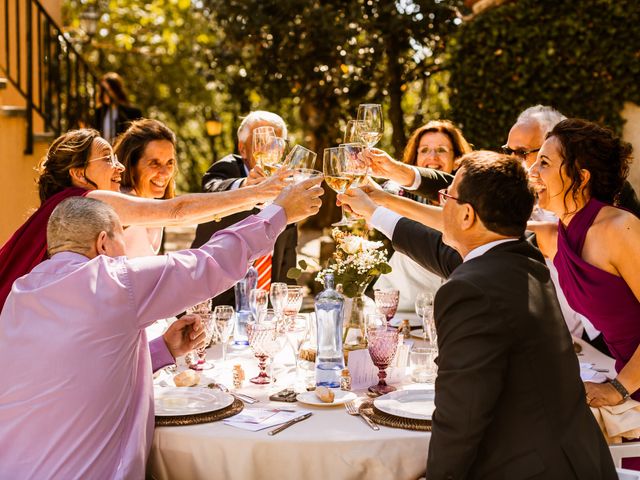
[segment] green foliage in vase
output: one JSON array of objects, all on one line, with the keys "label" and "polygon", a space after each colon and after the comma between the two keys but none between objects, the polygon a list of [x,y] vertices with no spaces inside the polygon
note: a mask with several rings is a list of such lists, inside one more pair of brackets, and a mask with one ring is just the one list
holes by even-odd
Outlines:
[{"label": "green foliage in vase", "polygon": [[623,121],[620,114],[626,101],[640,104],[640,51],[640,9],[636,0],[517,0],[488,10],[462,25],[451,42],[450,81],[450,96],[452,119],[461,125],[466,138],[478,148],[496,149],[505,142],[509,129],[521,111],[535,104],[551,105],[569,117],[580,117],[603,123],[621,132]]}]

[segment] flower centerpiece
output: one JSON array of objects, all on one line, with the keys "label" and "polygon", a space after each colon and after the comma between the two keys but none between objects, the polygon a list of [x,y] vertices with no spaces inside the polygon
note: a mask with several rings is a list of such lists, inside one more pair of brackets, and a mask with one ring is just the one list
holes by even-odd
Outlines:
[{"label": "flower centerpiece", "polygon": [[369,284],[376,276],[391,272],[391,268],[387,261],[387,252],[382,242],[366,240],[362,237],[334,229],[331,234],[336,243],[336,249],[327,267],[318,273],[316,280],[324,285],[324,277],[329,270],[333,273],[336,285],[341,285],[342,293],[348,298],[345,310],[345,326],[343,342],[346,349],[366,348],[366,341],[364,335],[364,301],[363,294]]}]

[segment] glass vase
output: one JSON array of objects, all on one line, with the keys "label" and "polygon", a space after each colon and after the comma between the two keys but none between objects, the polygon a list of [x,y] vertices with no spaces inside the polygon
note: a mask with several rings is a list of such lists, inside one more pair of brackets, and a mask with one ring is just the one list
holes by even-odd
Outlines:
[{"label": "glass vase", "polygon": [[348,351],[367,348],[367,342],[365,334],[365,303],[364,294],[369,282],[358,286],[356,295],[345,298],[344,326],[343,337],[343,348]]}]

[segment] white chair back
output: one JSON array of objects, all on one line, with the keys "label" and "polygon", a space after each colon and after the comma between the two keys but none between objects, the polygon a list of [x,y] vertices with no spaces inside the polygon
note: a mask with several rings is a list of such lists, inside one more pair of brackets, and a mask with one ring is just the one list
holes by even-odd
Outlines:
[{"label": "white chair back", "polygon": [[621,480],[640,480],[640,472],[632,470],[617,468],[616,471],[618,475],[618,479]]},{"label": "white chair back", "polygon": [[[609,449],[611,453],[613,459],[614,465],[619,469],[622,465],[622,459],[625,458],[640,457],[640,441],[634,442],[623,443],[621,444],[609,445]],[[633,477],[636,478],[640,478],[640,477]]]}]

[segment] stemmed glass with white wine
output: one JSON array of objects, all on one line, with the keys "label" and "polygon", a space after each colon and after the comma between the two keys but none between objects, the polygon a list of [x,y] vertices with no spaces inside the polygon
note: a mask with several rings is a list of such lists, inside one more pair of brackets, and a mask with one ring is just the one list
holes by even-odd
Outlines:
[{"label": "stemmed glass with white wine", "polygon": [[363,120],[349,120],[346,126],[344,136],[344,144],[355,143],[362,143],[362,139],[360,137],[360,133],[363,129]]},{"label": "stemmed glass with white wine", "polygon": [[[349,188],[354,179],[347,174],[348,168],[348,164],[346,158],[346,152],[344,147],[332,147],[324,150],[323,161],[323,167],[324,179],[328,186],[336,192],[340,194],[345,192]],[[350,224],[345,214],[344,205],[342,208],[342,219],[338,222],[331,225],[333,226],[346,226]]]},{"label": "stemmed glass with white wine", "polygon": [[359,140],[366,144],[369,149],[375,146],[382,137],[384,130],[384,124],[382,108],[380,104],[360,104],[358,108],[357,119],[360,123],[356,124]]},{"label": "stemmed glass with white wine", "polygon": [[285,149],[286,143],[284,139],[276,136],[269,130],[253,131],[253,141],[252,145],[253,151],[253,156],[256,164],[260,166],[269,177],[282,166],[281,160]]}]

